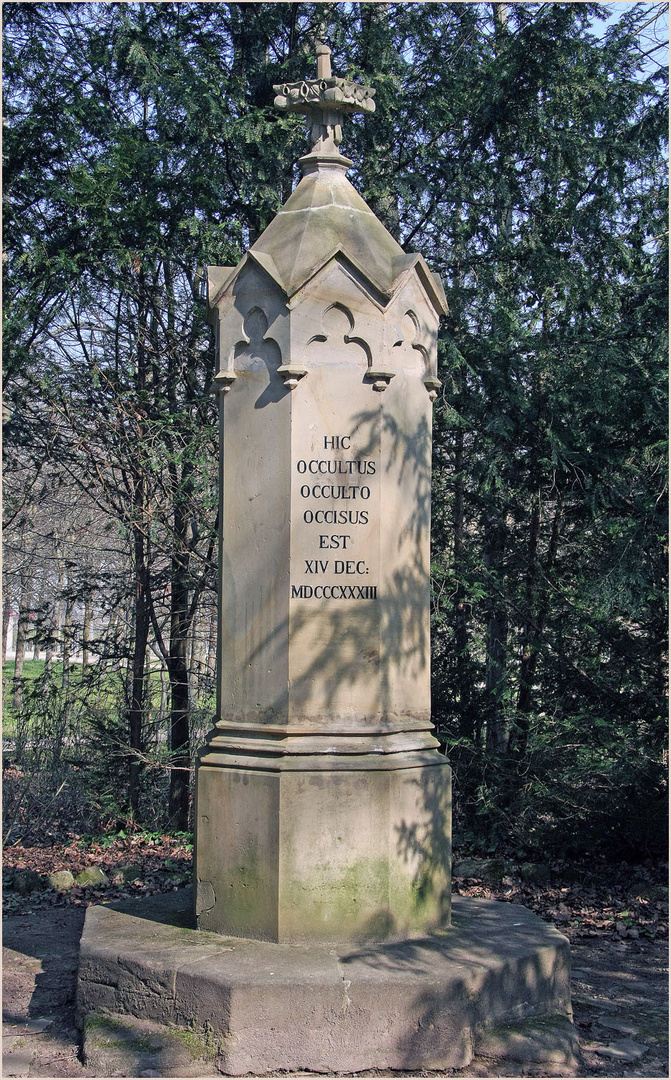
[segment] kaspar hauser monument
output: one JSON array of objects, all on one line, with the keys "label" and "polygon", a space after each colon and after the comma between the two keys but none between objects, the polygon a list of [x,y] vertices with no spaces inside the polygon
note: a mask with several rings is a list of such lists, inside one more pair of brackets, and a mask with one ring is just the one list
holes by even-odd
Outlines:
[{"label": "kaspar hauser monument", "polygon": [[311,150],[300,159],[301,179],[289,200],[236,267],[209,267],[209,301],[217,338],[218,369],[214,382],[220,409],[220,584],[216,718],[197,765],[195,882],[193,893],[114,910],[89,908],[82,943],[78,988],[78,1017],[131,1025],[143,1020],[193,1033],[214,1072],[263,1075],[272,1070],[327,1072],[464,1067],[496,1028],[499,1047],[532,1060],[570,1061],[575,1041],[570,1022],[568,941],[522,907],[450,896],[450,768],[432,732],[429,685],[429,556],[432,404],[437,395],[436,346],[439,321],[447,309],[443,287],[420,255],[404,253],[346,178],[351,162],[339,152],[346,114],[374,111],[374,91],[331,74],[329,48],[320,45],[317,78],[275,87],[277,107],[307,118]]},{"label": "kaspar hauser monument", "polygon": [[199,927],[280,942],[382,940],[449,926],[449,832],[450,769],[431,731],[429,676],[429,550],[432,398],[436,395],[436,343],[439,319],[446,309],[443,289],[420,255],[406,255],[346,179],[350,161],[339,153],[343,113],[373,110],[372,90],[331,76],[329,48],[319,46],[317,80],[276,88],[279,108],[306,113],[313,149],[299,161],[302,177],[292,196],[236,268],[210,268],[210,302],[216,318],[222,438],[220,605],[217,725],[200,757],[197,775],[197,914]]}]

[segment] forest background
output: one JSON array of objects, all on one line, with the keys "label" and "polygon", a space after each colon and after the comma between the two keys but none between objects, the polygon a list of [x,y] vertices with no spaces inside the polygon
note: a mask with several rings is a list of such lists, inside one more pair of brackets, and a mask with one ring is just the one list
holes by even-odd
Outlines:
[{"label": "forest background", "polygon": [[6,841],[66,832],[189,827],[193,755],[212,719],[215,651],[216,411],[209,391],[215,352],[206,317],[204,266],[235,264],[289,196],[305,141],[302,123],[274,111],[272,85],[314,74],[314,42],[325,33],[335,70],[375,86],[376,115],[348,121],[344,145],[355,186],[406,251],[420,250],[445,284],[450,310],[438,341],[441,393],[435,405],[432,561],[433,715],[455,775],[455,839],[463,852],[511,852],[520,858],[574,857],[643,859],[665,854],[667,801],[666,684],[667,68],[659,34],[664,4],[5,3],[4,20],[4,239],[5,485],[3,647]]}]

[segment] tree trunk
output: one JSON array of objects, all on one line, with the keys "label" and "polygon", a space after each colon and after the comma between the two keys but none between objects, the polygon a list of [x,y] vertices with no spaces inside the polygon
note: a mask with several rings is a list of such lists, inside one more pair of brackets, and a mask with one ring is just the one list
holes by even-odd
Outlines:
[{"label": "tree trunk", "polygon": [[41,636],[41,598],[43,594],[44,582],[42,575],[38,575],[37,579],[33,582],[33,618],[31,621],[30,627],[27,631],[33,661],[38,661],[40,656]]},{"label": "tree trunk", "polygon": [[117,639],[117,635],[121,622],[121,617],[117,608],[109,614],[101,645],[99,647],[101,654],[99,657],[99,666],[100,676],[104,675],[107,670],[110,659],[110,651],[116,655],[118,650]]},{"label": "tree trunk", "polygon": [[89,651],[92,608],[92,600],[91,596],[86,596],[84,604],[83,631],[82,632],[82,676],[90,662]]},{"label": "tree trunk", "polygon": [[60,542],[57,542],[56,549],[58,573],[58,582],[53,607],[53,623],[47,642],[45,660],[45,673],[50,676],[54,658],[57,652],[59,643],[61,639],[61,630],[62,626],[61,613],[62,596],[64,589],[64,569],[61,558]]},{"label": "tree trunk", "polygon": [[488,752],[499,754],[507,751],[510,732],[508,720],[505,713],[504,695],[506,683],[506,657],[508,626],[507,615],[503,607],[497,605],[491,612],[487,627],[487,649],[485,690],[487,698],[486,717],[486,744]]},{"label": "tree trunk", "polygon": [[56,601],[50,613],[50,623],[45,645],[45,662],[44,673],[47,678],[51,675],[51,673],[55,651],[58,613],[58,601]]},{"label": "tree trunk", "polygon": [[496,587],[502,568],[504,549],[504,531],[501,522],[489,520],[488,527],[487,547],[484,556],[484,562],[493,580],[490,585],[491,599],[487,621],[485,690],[486,696],[485,720],[486,724],[486,751],[496,754],[504,753],[507,749],[510,732],[505,700],[508,623],[507,610]]},{"label": "tree trunk", "polygon": [[216,673],[217,637],[218,629],[217,608],[215,603],[209,619],[209,627],[207,640],[206,667],[208,675]]},{"label": "tree trunk", "polygon": [[[524,631],[517,700],[515,730],[510,749],[515,751],[520,758],[526,754],[528,744],[533,697],[533,684],[540,654],[540,646],[550,603],[549,589],[545,581],[542,586],[537,585],[535,569],[538,561],[537,549],[540,526],[540,499],[532,517],[530,533],[530,559],[527,581],[527,616]],[[558,550],[562,512],[562,498],[557,501],[544,569],[546,578],[554,566]]]},{"label": "tree trunk", "polygon": [[[142,758],[144,751],[144,714],[147,682],[146,677],[146,659],[151,621],[149,587],[148,542],[145,532],[148,500],[147,485],[140,453],[131,466],[133,523],[132,527],[134,582],[133,611],[133,645],[130,666],[131,693],[128,714],[128,805],[132,815],[137,815],[140,803],[140,779],[143,767]],[[146,390],[150,364],[147,354],[148,308],[145,274],[141,267],[138,273],[137,346],[136,388],[138,400],[142,400]],[[142,445],[144,426],[139,416],[136,427],[138,446]]]},{"label": "tree trunk", "polygon": [[536,665],[537,652],[534,646],[537,639],[535,623],[538,582],[538,548],[541,519],[541,507],[540,492],[536,491],[533,498],[531,518],[530,522],[525,587],[525,602],[526,614],[523,632],[515,728],[512,734],[508,748],[510,752],[516,751],[522,757],[527,749],[532,682]]},{"label": "tree trunk", "polygon": [[32,601],[32,581],[26,577],[22,575],[16,637],[13,688],[13,704],[17,717],[22,708],[23,700],[23,688],[22,675],[26,654],[26,648],[28,637],[29,618]]},{"label": "tree trunk", "polygon": [[197,687],[200,670],[200,646],[198,634],[198,621],[194,618],[190,628],[188,646],[188,659],[187,664],[192,680],[195,673],[195,682]]},{"label": "tree trunk", "polygon": [[3,666],[6,661],[8,648],[9,632],[9,625],[11,610],[11,601],[8,589],[3,600],[2,625],[2,660]]},{"label": "tree trunk", "polygon": [[[188,829],[190,782],[190,691],[187,658],[187,647],[190,622],[188,576],[190,558],[188,548],[184,548],[173,555],[172,571],[170,638],[168,667],[171,687],[170,745],[171,761],[169,804],[169,820],[171,828],[184,831]],[[175,538],[184,538],[186,531],[186,523],[180,510],[175,510]]]},{"label": "tree trunk", "polygon": [[[193,480],[193,464],[185,461],[180,472],[174,459],[168,466],[172,495],[173,533],[170,581],[170,641],[166,657],[171,691],[170,726],[169,730],[170,772],[168,811],[170,828],[186,832],[189,824],[190,770],[190,689],[187,656],[189,631],[193,618],[195,604],[189,602],[191,550],[197,542],[197,530],[192,518]],[[169,349],[166,395],[171,412],[177,412],[177,388],[180,380],[179,349]],[[176,299],[171,265],[166,261],[163,266],[167,307],[166,327],[168,339],[172,340],[174,332]],[[237,46],[237,58],[244,74],[247,50],[260,47],[250,38],[248,20],[255,17],[245,4],[240,9],[243,26]]]},{"label": "tree trunk", "polygon": [[[128,715],[129,751],[128,764],[128,804],[132,813],[136,814],[139,808],[140,778],[142,767],[141,756],[144,750],[143,731],[146,680],[145,673],[145,661],[148,643],[150,622],[146,580],[145,540],[141,527],[134,525],[134,563],[135,581],[133,617],[134,623],[134,631],[133,648],[130,669],[131,679],[131,697]],[[138,499],[143,500],[143,485],[140,481],[138,485],[141,491]]]},{"label": "tree trunk", "polygon": [[462,737],[468,738],[475,747],[480,744],[481,726],[480,718],[473,709],[468,658],[468,635],[465,598],[463,558],[464,552],[464,484],[463,479],[464,457],[464,441],[462,428],[458,427],[455,432],[454,444],[454,483],[453,516],[454,567],[456,583],[453,605],[454,637],[456,659],[456,692],[458,707],[459,732]]},{"label": "tree trunk", "polygon": [[160,703],[157,718],[156,716],[157,730],[162,731],[162,726],[164,721],[168,715],[169,709],[169,677],[167,674],[167,664],[157,644],[149,644],[150,650],[159,662],[158,671],[160,681],[161,689]]},{"label": "tree trunk", "polygon": [[70,670],[72,646],[72,631],[74,604],[75,602],[73,597],[69,595],[66,600],[63,624],[62,647],[62,688],[65,695],[66,711],[70,701],[71,671]]}]

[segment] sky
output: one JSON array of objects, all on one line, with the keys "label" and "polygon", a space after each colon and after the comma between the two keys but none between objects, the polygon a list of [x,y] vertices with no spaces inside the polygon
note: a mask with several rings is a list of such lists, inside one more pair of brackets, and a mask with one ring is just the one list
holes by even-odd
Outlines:
[{"label": "sky", "polygon": [[628,10],[637,6],[649,8],[652,21],[643,34],[643,51],[654,50],[645,58],[644,71],[645,76],[652,74],[662,64],[668,64],[669,10],[668,3],[648,3],[638,4],[629,0],[615,0],[602,6],[611,12],[606,20],[594,20],[593,27],[595,33],[599,37]]}]

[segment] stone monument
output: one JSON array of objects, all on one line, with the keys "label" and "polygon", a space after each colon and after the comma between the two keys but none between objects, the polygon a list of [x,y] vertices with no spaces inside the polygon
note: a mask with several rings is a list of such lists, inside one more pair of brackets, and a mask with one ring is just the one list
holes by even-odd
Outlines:
[{"label": "stone monument", "polygon": [[[374,110],[373,90],[331,75],[329,48],[321,45],[316,79],[275,87],[278,108],[307,116],[312,148],[299,162],[302,178],[286,204],[236,267],[209,268],[209,297],[217,338],[220,427],[220,581],[216,719],[197,767],[195,914],[188,891],[124,905],[88,908],[80,952],[77,1005],[87,1059],[111,1075],[265,1074],[273,1070],[329,1072],[466,1067],[475,1053],[572,1064],[577,1042],[570,1021],[568,940],[518,905],[450,896],[450,769],[432,733],[429,691],[429,545],[432,399],[437,395],[436,338],[446,296],[420,254],[405,254],[346,179],[350,161],[339,153],[344,115]],[[190,1032],[175,1058],[181,1028]],[[108,1048],[125,1046],[123,1062]],[[198,1061],[182,1060],[188,1044]]]},{"label": "stone monument", "polygon": [[450,770],[431,731],[429,651],[429,557],[432,400],[437,393],[436,346],[439,318],[447,310],[443,287],[419,254],[407,255],[355,191],[346,174],[352,163],[339,152],[343,114],[374,110],[373,90],[331,75],[329,48],[318,47],[318,79],[275,87],[277,107],[307,114],[312,148],[299,162],[302,178],[286,204],[237,266],[209,270],[210,301],[217,332],[221,443],[220,610],[216,721],[197,768],[196,861],[198,927],[278,942],[382,940],[447,927],[450,913]]}]

